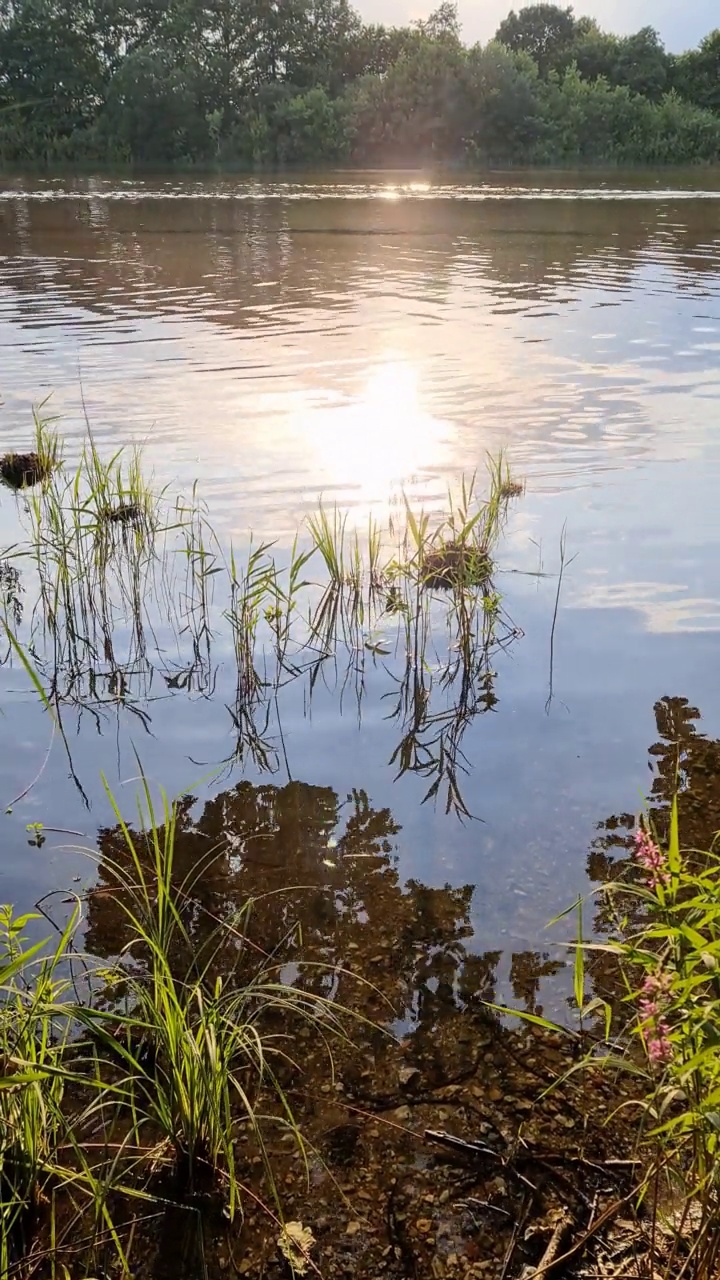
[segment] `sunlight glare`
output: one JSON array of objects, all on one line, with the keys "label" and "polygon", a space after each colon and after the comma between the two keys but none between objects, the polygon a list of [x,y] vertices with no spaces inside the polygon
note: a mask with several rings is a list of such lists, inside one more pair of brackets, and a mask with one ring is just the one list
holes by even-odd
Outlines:
[{"label": "sunlight glare", "polygon": [[417,370],[406,360],[388,357],[370,375],[362,397],[353,405],[313,414],[301,425],[305,439],[317,456],[315,465],[330,490],[352,493],[353,516],[364,519],[368,509],[378,503],[385,503],[418,473],[439,466],[452,431],[451,425],[427,412],[420,402]]}]

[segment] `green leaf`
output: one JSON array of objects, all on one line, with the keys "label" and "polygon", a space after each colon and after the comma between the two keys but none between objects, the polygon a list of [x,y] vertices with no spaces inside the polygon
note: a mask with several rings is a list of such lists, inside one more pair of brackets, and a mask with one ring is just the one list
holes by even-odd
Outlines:
[{"label": "green leaf", "polygon": [[668,862],[668,867],[673,878],[673,884],[677,884],[681,868],[681,860],[677,795],[674,795],[671,810],[669,839],[667,852]]},{"label": "green leaf", "polygon": [[52,717],[54,714],[52,708],[44,688],[38,675],[21,646],[7,624],[3,622],[6,633],[12,647],[32,682],[41,700]]},{"label": "green leaf", "polygon": [[578,1010],[582,1013],[584,998],[584,968],[583,935],[582,898],[578,897],[577,905],[578,925],[578,931],[575,950],[574,975],[574,995]]},{"label": "green leaf", "polygon": [[481,1001],[486,1007],[504,1015],[509,1015],[556,1033],[562,1033],[576,1040],[576,1033],[570,1029],[535,1014],[507,1006],[497,1004],[487,1001]]}]

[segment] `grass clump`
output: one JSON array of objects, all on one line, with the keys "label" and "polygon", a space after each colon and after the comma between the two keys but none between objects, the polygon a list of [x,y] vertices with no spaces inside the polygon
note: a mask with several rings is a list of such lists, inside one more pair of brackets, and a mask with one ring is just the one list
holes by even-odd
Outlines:
[{"label": "grass clump", "polygon": [[22,454],[11,452],[4,455],[0,460],[0,477],[8,487],[16,490],[33,487],[48,478],[51,473],[43,464],[37,452],[32,451]]},{"label": "grass clump", "polygon": [[249,959],[244,936],[251,903],[232,918],[210,925],[200,950],[187,928],[194,913],[194,886],[218,854],[217,849],[181,879],[174,864],[175,810],[164,800],[161,824],[156,819],[149,790],[145,785],[140,833],[131,831],[111,798],[125,841],[125,863],[104,864],[104,875],[114,880],[131,941],[125,949],[126,961],[114,976],[123,985],[126,1013],[86,1019],[111,1057],[122,1062],[133,1101],[133,1132],[137,1145],[154,1144],[154,1160],[170,1172],[175,1193],[185,1197],[213,1190],[221,1194],[227,1216],[232,1220],[240,1204],[241,1183],[234,1150],[241,1131],[249,1132],[265,1163],[272,1186],[272,1168],[266,1148],[260,1099],[266,1094],[275,1097],[277,1122],[294,1136],[301,1153],[304,1147],[275,1068],[285,1057],[283,1046],[296,1018],[327,1033],[341,1030],[340,1018],[331,1003],[288,986],[280,980],[270,957],[240,972]]},{"label": "grass clump", "polygon": [[211,1213],[214,1221],[233,1221],[244,1208],[245,1175],[255,1154],[260,1156],[271,1219],[283,1220],[281,1196],[274,1179],[268,1134],[289,1134],[304,1160],[305,1148],[282,1082],[291,1068],[290,1045],[299,1027],[309,1027],[321,1042],[342,1031],[341,1011],[332,1001],[286,984],[271,954],[249,947],[245,938],[251,903],[226,919],[207,919],[199,946],[196,884],[217,851],[183,877],[175,863],[175,808],[165,800],[158,818],[144,784],[138,831],[125,824],[109,791],[125,844],[116,862],[103,861],[104,879],[112,882],[124,920],[125,946],[108,968],[74,954],[73,939],[81,921],[79,903],[49,953],[46,942],[26,943],[23,932],[38,916],[16,917],[5,907],[0,916],[0,1277],[29,1274],[46,1259],[93,1275],[110,1248],[121,1274],[129,1274],[142,1222],[174,1212]]},{"label": "grass clump", "polygon": [[406,500],[406,516],[405,557],[396,565],[396,572],[414,574],[427,589],[480,590],[489,592],[494,568],[494,551],[507,518],[509,500],[524,490],[512,480],[502,452],[497,457],[489,456],[487,467],[489,485],[487,497],[480,499],[477,490],[477,472],[468,478],[463,475],[457,496],[449,488],[447,515],[433,528],[426,513],[415,516]]},{"label": "grass clump", "polygon": [[42,407],[33,410],[35,433],[35,448],[26,452],[9,452],[0,458],[0,480],[8,487],[16,491],[27,488],[46,482],[61,465],[62,453],[60,439],[52,427],[50,420],[41,416]]},{"label": "grass clump", "polygon": [[509,502],[524,493],[524,486],[512,478],[505,455],[501,452],[487,460],[488,492],[484,499],[478,495],[477,474],[461,477],[459,493],[448,490],[446,514],[434,523],[425,511],[415,512],[408,499],[404,498],[405,527],[397,553],[386,557],[383,552],[383,532],[370,516],[367,535],[362,542],[356,530],[351,537],[347,529],[348,515],[335,508],[328,510],[322,505],[307,521],[314,548],[321,556],[331,586],[348,587],[358,592],[365,583],[375,591],[401,579],[416,581],[430,590],[487,588],[494,569],[493,553],[507,518]]},{"label": "grass clump", "polygon": [[[0,1224],[0,1276],[31,1274],[51,1247],[89,1218],[98,1239],[113,1231],[96,1156],[97,1144],[91,1138],[104,1128],[104,1112],[114,1092],[111,1082],[101,1089],[93,1046],[81,1040],[74,1012],[75,990],[72,943],[81,916],[76,902],[65,927],[58,931],[55,946],[48,946],[49,939],[29,944],[23,931],[40,924],[40,914],[14,916],[9,906],[0,907]],[[60,1201],[64,1207],[62,1225],[55,1212]]]}]

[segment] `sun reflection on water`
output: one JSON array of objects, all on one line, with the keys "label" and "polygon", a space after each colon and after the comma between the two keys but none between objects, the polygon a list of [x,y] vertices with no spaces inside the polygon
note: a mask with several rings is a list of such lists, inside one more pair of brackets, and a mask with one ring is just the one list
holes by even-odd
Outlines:
[{"label": "sun reflection on water", "polygon": [[362,522],[371,508],[387,504],[401,488],[422,489],[428,474],[436,470],[448,453],[454,432],[453,424],[430,413],[423,407],[417,369],[405,358],[388,356],[371,371],[361,397],[351,405],[315,411],[298,424],[302,435],[313,455],[313,467],[322,478],[325,492],[340,503],[352,507],[352,523]]}]

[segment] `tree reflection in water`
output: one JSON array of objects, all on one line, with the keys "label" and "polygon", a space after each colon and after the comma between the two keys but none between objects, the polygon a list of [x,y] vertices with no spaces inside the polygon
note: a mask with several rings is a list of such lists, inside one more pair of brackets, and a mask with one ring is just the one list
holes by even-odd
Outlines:
[{"label": "tree reflection in water", "polygon": [[[720,828],[720,739],[711,738],[698,731],[697,722],[701,720],[700,710],[690,704],[686,698],[665,696],[654,705],[658,740],[648,748],[655,774],[648,796],[648,817],[661,842],[667,839],[672,801],[677,794],[680,835],[684,850],[702,850],[711,847]],[[630,863],[636,814],[622,813],[611,816],[599,824],[600,835],[593,841],[588,862],[588,874],[592,880],[604,882],[617,877],[627,869]]]},{"label": "tree reflection in water", "polygon": [[[476,1021],[488,1022],[479,998],[494,1000],[500,951],[473,953],[471,916],[474,885],[432,886],[401,877],[396,839],[400,829],[388,808],[373,808],[365,791],[355,790],[342,801],[332,789],[299,782],[256,786],[245,781],[205,802],[198,815],[196,798],[185,795],[178,804],[175,849],[175,876],[184,893],[184,919],[198,963],[217,943],[217,923],[236,921],[251,903],[240,934],[227,933],[224,953],[213,960],[240,975],[268,962],[277,967],[284,980],[332,997],[374,1023],[385,1024],[410,1041],[429,1066],[436,1060],[438,1080],[449,1070],[440,1041],[455,1060]],[[120,827],[99,831],[99,876],[88,902],[87,950],[105,958],[119,955],[128,944],[129,932],[113,865],[129,872],[129,855]],[[535,952],[521,952],[512,957],[511,980],[515,995],[524,1007],[534,1012],[542,978],[560,967]],[[190,957],[177,957],[181,972]]]},{"label": "tree reflection in water", "polygon": [[[658,739],[648,750],[654,774],[647,801],[647,816],[661,843],[667,840],[673,798],[677,796],[680,838],[687,861],[702,860],[702,851],[712,847],[720,830],[720,739],[708,737],[697,728],[702,713],[685,698],[665,696],[654,704],[654,712]],[[606,884],[632,876],[634,837],[638,818],[634,813],[617,813],[598,824],[598,835],[591,844],[587,865],[588,875],[592,881]],[[601,952],[588,955],[588,970],[597,994],[616,1002],[624,993],[614,959]],[[596,909],[595,930],[601,934],[611,933],[617,927],[613,908],[606,896],[600,895]],[[623,912],[631,922],[641,924],[643,908],[641,901],[627,896],[623,897]]]}]

